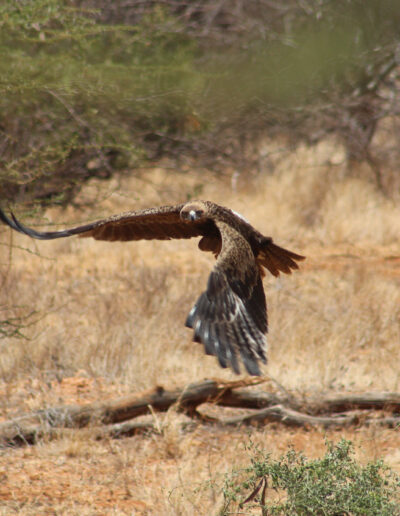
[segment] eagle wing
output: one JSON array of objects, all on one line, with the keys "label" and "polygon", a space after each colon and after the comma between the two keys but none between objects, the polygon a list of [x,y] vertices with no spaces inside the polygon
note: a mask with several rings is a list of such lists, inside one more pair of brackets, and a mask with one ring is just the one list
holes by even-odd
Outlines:
[{"label": "eagle wing", "polygon": [[304,257],[273,244],[272,238],[265,237],[251,228],[249,236],[227,220],[211,216],[191,221],[181,219],[180,214],[184,204],[124,213],[83,225],[60,231],[41,232],[24,226],[12,213],[10,219],[0,208],[0,220],[15,230],[37,239],[52,239],[77,235],[84,237],[92,237],[97,240],[120,241],[159,239],[164,240],[203,236],[199,244],[201,250],[213,252],[217,257],[216,264],[209,277],[206,290],[201,295],[187,317],[186,325],[194,330],[194,340],[204,344],[206,353],[217,356],[221,367],[231,366],[236,373],[240,372],[239,359],[241,359],[247,371],[253,375],[260,375],[259,361],[266,362],[267,307],[261,278],[263,266],[267,268],[273,275],[278,276],[280,272],[290,273],[292,269],[298,269],[297,261],[304,259]]},{"label": "eagle wing", "polygon": [[221,366],[225,368],[231,366],[236,373],[240,373],[239,362],[240,357],[247,371],[253,375],[261,375],[258,361],[266,362],[267,307],[260,272],[249,243],[240,233],[223,223],[216,221],[222,240],[222,248],[214,268],[209,277],[206,290],[200,296],[190,313],[186,321],[186,326],[194,329],[194,340],[203,343],[206,353],[217,357]]},{"label": "eagle wing", "polygon": [[0,220],[15,230],[36,239],[48,240],[76,235],[83,237],[92,237],[97,240],[116,241],[128,241],[146,239],[146,240],[155,239],[163,240],[189,238],[207,234],[213,224],[212,220],[190,222],[180,219],[180,212],[184,204],[174,206],[166,206],[137,211],[128,212],[116,215],[84,225],[74,227],[69,229],[58,231],[41,232],[25,226],[11,213],[11,219],[0,209]]}]

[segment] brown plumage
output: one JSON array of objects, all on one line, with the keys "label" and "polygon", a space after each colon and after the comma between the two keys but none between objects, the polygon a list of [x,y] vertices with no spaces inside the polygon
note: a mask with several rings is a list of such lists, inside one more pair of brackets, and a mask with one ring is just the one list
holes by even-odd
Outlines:
[{"label": "brown plumage", "polygon": [[266,334],[268,329],[266,301],[262,283],[265,268],[275,276],[282,272],[289,274],[291,270],[299,268],[296,261],[303,260],[302,256],[277,246],[270,237],[265,237],[238,214],[228,209],[208,201],[193,201],[183,204],[124,213],[88,224],[61,231],[39,232],[23,225],[12,215],[10,219],[0,209],[0,220],[12,228],[33,238],[46,240],[77,235],[84,237],[92,237],[97,240],[122,241],[158,239],[163,240],[200,237],[199,248],[204,251],[213,252],[217,259],[215,266],[209,277],[206,290],[202,293],[187,317],[186,325],[194,330],[194,340],[204,344],[206,353],[217,357],[222,367],[230,367],[239,374],[239,356],[243,362],[248,373],[254,375],[260,375],[258,360],[266,363]]}]

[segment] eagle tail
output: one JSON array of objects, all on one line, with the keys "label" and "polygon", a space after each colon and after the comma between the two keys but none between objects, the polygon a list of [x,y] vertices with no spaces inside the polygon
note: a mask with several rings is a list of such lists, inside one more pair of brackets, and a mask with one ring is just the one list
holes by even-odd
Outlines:
[{"label": "eagle tail", "polygon": [[304,256],[298,254],[283,248],[273,243],[272,240],[268,240],[262,247],[261,250],[257,256],[257,262],[266,268],[275,276],[279,276],[280,272],[288,274],[292,273],[292,269],[298,269],[297,261],[305,260]]}]

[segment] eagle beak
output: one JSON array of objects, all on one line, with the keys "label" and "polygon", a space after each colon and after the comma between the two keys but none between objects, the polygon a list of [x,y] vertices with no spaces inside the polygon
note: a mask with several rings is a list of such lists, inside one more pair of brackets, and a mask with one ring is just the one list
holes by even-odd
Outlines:
[{"label": "eagle beak", "polygon": [[195,210],[190,210],[189,215],[189,220],[192,221],[196,220],[196,214]]}]

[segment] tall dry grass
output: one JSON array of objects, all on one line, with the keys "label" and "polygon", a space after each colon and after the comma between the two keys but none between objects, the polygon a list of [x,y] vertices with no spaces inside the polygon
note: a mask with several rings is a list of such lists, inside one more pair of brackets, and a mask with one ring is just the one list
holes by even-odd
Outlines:
[{"label": "tall dry grass", "polygon": [[[263,370],[287,389],[304,393],[329,391],[400,390],[400,210],[369,183],[358,179],[346,179],[339,166],[329,164],[340,150],[324,144],[311,150],[304,147],[274,163],[275,172],[236,173],[217,178],[207,173],[180,174],[160,169],[118,183],[110,181],[105,188],[102,204],[86,212],[47,210],[44,221],[64,226],[121,211],[178,202],[195,197],[213,200],[243,213],[250,222],[281,245],[306,255],[307,260],[294,275],[265,279],[270,324],[268,365]],[[28,339],[11,338],[0,341],[0,374],[3,416],[64,401],[53,384],[75,375],[103,379],[105,386],[98,387],[98,397],[117,392],[145,389],[159,383],[169,388],[209,377],[235,378],[231,371],[220,369],[214,357],[205,356],[201,346],[192,342],[191,332],[183,326],[186,315],[204,287],[215,259],[197,250],[196,241],[108,243],[76,238],[41,243],[1,229],[1,264],[2,284],[0,304],[9,316],[23,315],[34,309],[33,324],[22,330]],[[99,501],[99,487],[117,502],[106,509],[107,514],[204,514],[217,510],[219,492],[212,482],[247,456],[241,444],[248,436],[242,428],[231,432],[202,429],[182,435],[179,416],[172,412],[160,420],[160,435],[153,438],[136,438],[120,443],[93,443],[87,434],[64,435],[36,450],[12,452],[17,461],[27,461],[25,480],[39,466],[44,476],[32,481],[39,494],[50,485],[51,462],[63,456],[58,471],[69,478],[69,490],[76,498],[76,505],[60,496],[57,514],[102,514],[91,510]],[[309,433],[267,429],[251,431],[254,437],[277,454],[291,442],[312,456],[322,452],[324,434],[317,431]],[[398,443],[392,432],[369,429],[352,435],[363,459],[385,456],[395,468],[400,468],[400,456],[394,452]],[[27,503],[27,514],[34,514],[32,501],[21,494],[9,499],[8,508]],[[93,182],[82,191],[82,196],[98,195],[99,184]],[[92,479],[94,464],[100,464],[104,472],[96,471],[96,487]],[[20,396],[21,381],[28,385],[29,396]],[[121,500],[138,501],[137,507],[126,505]],[[85,496],[74,490],[80,482]],[[83,468],[80,477],[73,468]],[[22,474],[14,468],[10,476]]]}]

